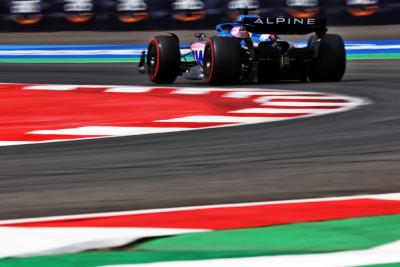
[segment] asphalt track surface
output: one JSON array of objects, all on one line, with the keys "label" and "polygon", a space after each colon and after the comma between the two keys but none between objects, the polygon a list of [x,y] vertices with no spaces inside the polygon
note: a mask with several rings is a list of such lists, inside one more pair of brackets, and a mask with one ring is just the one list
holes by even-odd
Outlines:
[{"label": "asphalt track surface", "polygon": [[[184,132],[139,136],[33,145],[0,148],[0,218],[4,219],[108,211],[132,210],[136,209],[254,201],[393,192],[400,192],[400,60],[350,61],[344,81],[337,83],[283,83],[264,85],[246,85],[240,87],[300,90],[337,93],[371,99],[371,104],[349,112],[317,117],[272,123]],[[0,82],[73,84],[150,85],[145,76],[137,75],[135,63],[111,64],[0,64]],[[201,84],[179,80],[177,86],[202,86]]]}]

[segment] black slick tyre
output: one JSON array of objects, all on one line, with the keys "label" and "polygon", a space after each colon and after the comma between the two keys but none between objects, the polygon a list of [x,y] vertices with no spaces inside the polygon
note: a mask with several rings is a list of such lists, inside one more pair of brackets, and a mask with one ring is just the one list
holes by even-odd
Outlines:
[{"label": "black slick tyre", "polygon": [[176,79],[180,72],[179,70],[180,66],[180,55],[179,42],[177,38],[173,36],[156,36],[150,40],[148,47],[147,58],[147,72],[149,77],[152,82],[162,84],[166,84],[173,83]]},{"label": "black slick tyre", "polygon": [[203,61],[203,68],[205,80],[208,83],[214,85],[235,84],[239,82],[241,73],[241,49],[240,40],[236,38],[224,37],[212,37],[207,42],[205,49]]},{"label": "black slick tyre", "polygon": [[336,81],[340,81],[345,73],[346,65],[346,55],[344,42],[341,36],[334,34],[327,34],[322,37],[319,45],[318,52],[318,56],[310,64],[309,73],[309,77],[310,81],[315,82]]}]

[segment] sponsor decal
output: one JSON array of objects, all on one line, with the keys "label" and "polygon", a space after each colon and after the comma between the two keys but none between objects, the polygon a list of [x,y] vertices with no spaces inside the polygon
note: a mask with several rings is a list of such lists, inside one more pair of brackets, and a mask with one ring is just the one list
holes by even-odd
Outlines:
[{"label": "sponsor decal", "polygon": [[202,65],[203,59],[203,50],[194,50],[194,54],[196,62],[200,64],[201,65]]},{"label": "sponsor decal", "polygon": [[255,0],[231,0],[228,4],[228,14],[232,19],[236,20],[236,19],[240,14],[243,10],[247,10],[249,14],[253,14],[258,15],[260,14],[260,5],[259,1]]},{"label": "sponsor decal", "polygon": [[30,25],[38,23],[42,18],[42,4],[41,0],[14,0],[10,2],[10,9],[11,19],[15,22],[22,25]]},{"label": "sponsor decal", "polygon": [[205,13],[204,9],[205,5],[203,1],[197,0],[177,0],[172,3],[172,8],[174,12],[173,14],[173,18],[177,20],[186,22],[195,21],[202,19],[205,15]]},{"label": "sponsor decal", "polygon": [[87,22],[93,18],[94,14],[93,15],[94,4],[92,0],[65,0],[63,8],[65,13],[65,18],[71,22],[76,23],[82,23]]},{"label": "sponsor decal", "polygon": [[281,17],[273,18],[269,17],[263,18],[259,17],[261,18],[257,18],[254,22],[254,24],[271,25],[285,24],[288,25],[314,25],[316,24],[316,20],[313,18],[304,19],[298,18],[287,18]]},{"label": "sponsor decal", "polygon": [[118,13],[118,19],[123,23],[135,23],[144,20],[148,17],[149,13],[148,12],[148,4],[143,0],[117,0],[116,9]]},{"label": "sponsor decal", "polygon": [[346,0],[347,10],[348,12],[354,16],[361,17],[366,16],[370,16],[376,13],[379,9],[379,0]]},{"label": "sponsor decal", "polygon": [[259,18],[253,23],[258,24],[264,24],[264,23],[261,18]]},{"label": "sponsor decal", "polygon": [[300,18],[309,18],[315,16],[319,11],[319,4],[318,0],[287,0],[287,13],[293,17]]},{"label": "sponsor decal", "polygon": [[203,62],[204,51],[205,47],[205,43],[201,42],[196,42],[198,43],[193,43],[191,46],[192,53],[194,58],[199,65],[202,66]]}]

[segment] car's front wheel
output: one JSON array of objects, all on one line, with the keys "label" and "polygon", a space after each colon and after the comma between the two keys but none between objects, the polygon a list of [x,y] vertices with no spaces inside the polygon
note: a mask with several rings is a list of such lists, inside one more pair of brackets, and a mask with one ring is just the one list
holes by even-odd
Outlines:
[{"label": "car's front wheel", "polygon": [[151,81],[156,83],[167,84],[171,83],[175,81],[179,73],[180,63],[180,56],[179,41],[173,36],[156,36],[150,40],[148,47],[147,58],[147,72],[149,77]]}]

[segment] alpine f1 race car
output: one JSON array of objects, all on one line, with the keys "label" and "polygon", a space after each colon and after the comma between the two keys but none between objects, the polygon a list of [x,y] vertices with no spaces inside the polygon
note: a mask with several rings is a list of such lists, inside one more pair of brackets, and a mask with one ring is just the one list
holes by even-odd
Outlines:
[{"label": "alpine f1 race car", "polygon": [[[143,71],[147,70],[150,81],[161,84],[173,83],[180,74],[191,80],[203,80],[207,83],[214,85],[235,84],[243,81],[265,83],[280,80],[296,80],[304,82],[308,81],[340,81],[344,74],[346,66],[346,58],[344,42],[341,36],[334,34],[327,34],[326,20],[313,18],[303,19],[279,17],[262,17],[255,15],[240,15],[235,22],[216,25],[218,35],[207,39],[204,33],[196,33],[197,42],[181,47],[179,39],[176,35],[172,34],[154,37],[149,41],[147,54],[143,51],[140,66]],[[302,47],[281,39],[278,34],[284,35],[301,34],[312,34],[307,44]]]}]

